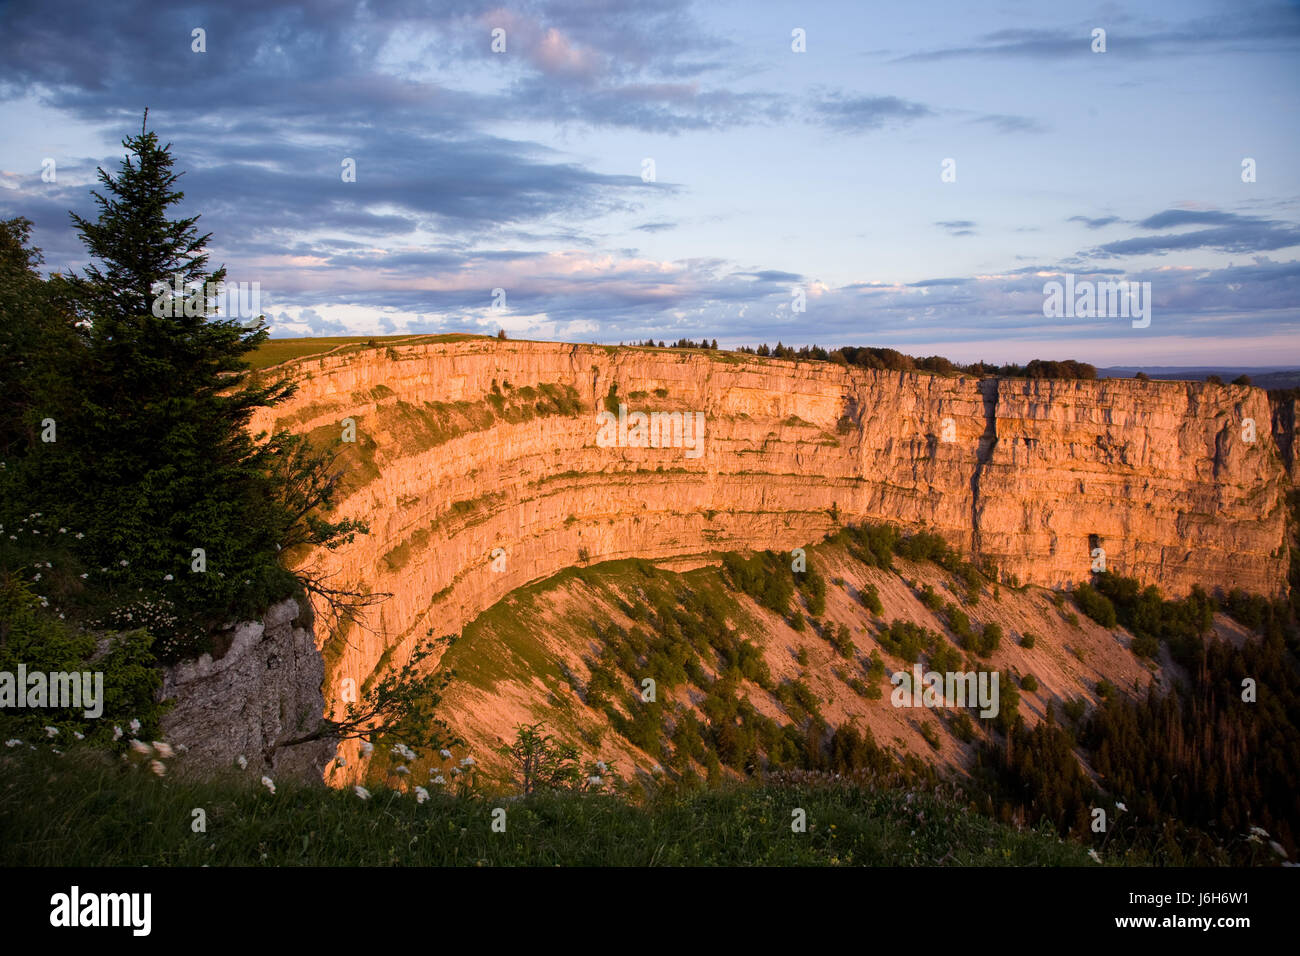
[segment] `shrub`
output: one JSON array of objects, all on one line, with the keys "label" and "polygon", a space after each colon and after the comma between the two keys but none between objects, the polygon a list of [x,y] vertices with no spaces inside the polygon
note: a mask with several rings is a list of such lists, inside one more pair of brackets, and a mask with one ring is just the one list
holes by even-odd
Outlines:
[{"label": "shrub", "polygon": [[1039,686],[1035,677],[1031,674],[1025,674],[1021,679],[1020,685],[1023,690],[1031,693],[1037,691]]},{"label": "shrub", "polygon": [[883,605],[879,595],[877,587],[873,584],[867,583],[860,593],[860,600],[864,607],[873,614],[878,616],[883,613]]},{"label": "shrub", "polygon": [[1036,641],[1036,637],[1033,633],[1027,632],[1021,636],[1021,646],[1027,649],[1032,649],[1035,645]]},{"label": "shrub", "polygon": [[1074,601],[1080,610],[1103,627],[1114,628],[1118,624],[1115,607],[1111,600],[1087,583],[1081,583],[1074,589]]}]

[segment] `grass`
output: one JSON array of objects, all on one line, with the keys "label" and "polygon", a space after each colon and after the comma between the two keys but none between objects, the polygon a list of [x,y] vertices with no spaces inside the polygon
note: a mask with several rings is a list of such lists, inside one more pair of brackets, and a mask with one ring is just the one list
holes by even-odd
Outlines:
[{"label": "grass", "polygon": [[427,342],[450,342],[489,337],[458,333],[453,334],[413,336],[409,335],[316,337],[273,339],[269,340],[249,355],[247,360],[254,370],[264,369],[306,356],[323,354],[341,346],[362,345],[404,342],[423,344]]},{"label": "grass", "polygon": [[[639,803],[611,795],[550,794],[521,799],[502,796],[433,796],[421,806],[412,794],[377,788],[370,800],[319,785],[277,780],[274,795],[258,783],[260,772],[231,772],[207,779],[194,779],[175,769],[162,779],[98,753],[70,751],[63,756],[23,750],[0,755],[0,864],[8,866],[300,866],[809,865],[1089,865],[1084,849],[1045,830],[1017,830],[972,813],[947,796],[811,777],[653,796]],[[506,833],[492,832],[493,809],[506,808]],[[794,809],[806,811],[807,832],[791,832]],[[204,810],[206,832],[193,832],[197,809]]]}]

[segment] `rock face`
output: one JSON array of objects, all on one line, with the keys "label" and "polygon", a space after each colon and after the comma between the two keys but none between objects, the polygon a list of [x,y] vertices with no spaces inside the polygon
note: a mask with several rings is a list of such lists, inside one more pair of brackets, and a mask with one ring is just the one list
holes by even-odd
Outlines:
[{"label": "rock face", "polygon": [[249,769],[320,779],[335,750],[332,743],[316,742],[277,750],[267,762],[263,751],[274,742],[280,742],[314,729],[326,708],[321,689],[324,677],[323,663],[310,627],[301,626],[299,606],[290,598],[269,608],[262,621],[243,622],[234,626],[228,651],[216,661],[209,655],[168,668],[164,673],[163,698],[175,698],[175,706],[164,716],[163,729],[167,740],[190,747],[186,760],[207,767],[232,767],[240,755],[247,757]]},{"label": "rock face", "polygon": [[[337,514],[367,520],[371,534],[308,560],[336,584],[359,584],[393,595],[341,641],[321,636],[331,673],[325,696],[336,708],[339,682],[349,676],[360,686],[382,661],[398,664],[418,639],[450,633],[514,589],[573,565],[634,556],[660,559],[751,547],[789,550],[819,538],[839,521],[886,521],[939,532],[978,562],[992,559],[1006,577],[1059,588],[1087,578],[1100,548],[1108,568],[1182,595],[1195,584],[1277,594],[1284,585],[1286,470],[1277,450],[1266,393],[1251,387],[1178,382],[1015,380],[864,370],[820,362],[767,359],[731,353],[471,339],[346,351],[292,364],[301,389],[287,405],[261,412],[251,429],[292,428],[341,451],[348,491]],[[598,414],[622,400],[632,411],[704,413],[703,453],[682,447],[602,447]],[[356,424],[356,442],[344,442],[345,418]],[[1246,418],[1255,422],[1255,441],[1245,441]]]}]

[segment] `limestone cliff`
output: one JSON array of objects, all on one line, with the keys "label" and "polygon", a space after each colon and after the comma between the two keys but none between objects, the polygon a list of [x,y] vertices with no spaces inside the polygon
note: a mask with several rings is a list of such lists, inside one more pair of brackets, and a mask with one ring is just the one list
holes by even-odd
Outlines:
[{"label": "limestone cliff", "polygon": [[[746,548],[790,549],[816,539],[840,521],[867,519],[938,531],[978,561],[989,559],[1018,581],[1063,587],[1087,577],[1099,546],[1109,568],[1182,595],[1195,584],[1276,594],[1284,584],[1286,470],[1277,450],[1266,393],[1252,387],[1180,382],[1017,380],[863,370],[822,362],[766,359],[732,353],[486,340],[416,341],[387,348],[352,349],[291,364],[301,388],[289,404],[258,415],[253,430],[289,427],[341,451],[348,489],[338,514],[366,519],[372,531],[349,546],[309,558],[335,580],[393,594],[362,627],[325,647],[333,685],[344,676],[358,681],[426,635],[452,633],[513,589],[572,565],[631,556],[658,558]],[[596,415],[621,401],[633,411],[704,412],[704,453],[692,458],[683,447],[601,447]],[[345,442],[345,418],[355,422],[356,442]],[[1255,441],[1246,441],[1246,418],[1255,422]]]}]

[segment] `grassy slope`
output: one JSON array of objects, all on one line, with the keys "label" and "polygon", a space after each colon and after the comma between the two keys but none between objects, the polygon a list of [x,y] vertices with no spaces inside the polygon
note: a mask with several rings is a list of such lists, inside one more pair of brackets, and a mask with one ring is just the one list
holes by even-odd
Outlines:
[{"label": "grassy slope", "polygon": [[[1045,831],[1018,831],[967,812],[941,795],[838,784],[792,783],[782,787],[740,786],[661,797],[642,807],[612,796],[554,795],[518,800],[437,795],[420,805],[411,794],[379,789],[365,802],[351,792],[281,781],[274,795],[259,784],[256,770],[199,782],[171,772],[164,777],[92,754],[19,750],[0,751],[0,865],[78,866],[135,865],[413,865],[1089,865],[1085,851]],[[790,824],[794,807],[807,812],[807,833],[793,834]],[[506,833],[491,832],[492,810],[506,807]],[[207,832],[192,832],[195,808],[205,811]]]},{"label": "grassy slope", "polygon": [[[654,628],[652,621],[628,617],[629,606],[649,607],[658,596],[675,606],[679,591],[705,592],[724,610],[728,626],[760,646],[775,681],[802,679],[818,696],[823,714],[832,725],[851,722],[872,732],[880,746],[958,771],[968,764],[974,749],[952,733],[952,711],[896,709],[890,705],[888,677],[879,682],[881,699],[864,699],[849,681],[870,682],[867,665],[873,650],[884,659],[887,674],[912,666],[887,652],[877,637],[883,625],[900,618],[945,634],[949,645],[957,648],[941,617],[925,608],[916,593],[924,583],[963,607],[976,626],[996,620],[1007,632],[1000,648],[988,659],[961,657],[973,669],[995,668],[1036,677],[1037,691],[1021,691],[1020,711],[1032,725],[1045,713],[1047,704],[1079,697],[1096,702],[1096,682],[1103,677],[1127,693],[1165,679],[1164,669],[1142,664],[1128,649],[1129,637],[1122,631],[1112,633],[1080,615],[1070,624],[1071,603],[1058,608],[1051,593],[1037,587],[985,589],[977,606],[965,604],[955,579],[937,565],[896,560],[896,572],[863,566],[837,545],[821,544],[807,551],[827,582],[826,609],[819,620],[849,627],[855,649],[848,660],[810,626],[796,632],[785,619],[730,588],[720,568],[710,565],[679,573],[634,560],[611,562],[584,569],[572,569],[514,592],[472,622],[441,662],[458,676],[444,698],[443,713],[488,774],[500,775],[504,768],[491,749],[512,738],[516,724],[538,722],[594,759],[614,760],[623,771],[648,770],[657,761],[616,733],[603,712],[583,704],[582,693],[601,648],[595,627]],[[742,692],[761,712],[783,724],[798,720],[773,695],[747,680]],[[885,609],[879,618],[864,609],[857,596],[867,584],[876,586]],[[698,705],[703,689],[688,685],[660,695],[660,700]],[[627,694],[617,700],[618,710],[631,717],[637,681],[627,676]],[[1026,631],[1037,636],[1033,650],[1019,646]],[[937,750],[923,738],[923,728],[940,741]],[[706,657],[704,667],[714,677],[717,667]],[[797,594],[791,606],[807,611]],[[987,733],[980,720],[974,721],[978,735]]]}]

